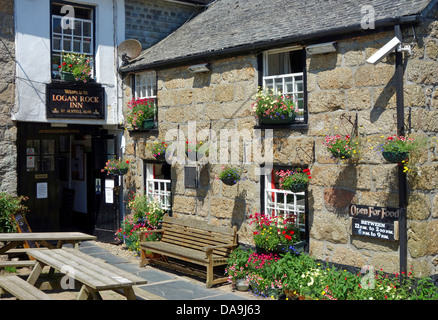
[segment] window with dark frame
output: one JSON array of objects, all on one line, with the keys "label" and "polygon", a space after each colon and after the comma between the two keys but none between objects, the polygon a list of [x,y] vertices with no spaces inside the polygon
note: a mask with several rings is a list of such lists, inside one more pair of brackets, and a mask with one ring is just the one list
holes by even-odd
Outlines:
[{"label": "window with dark frame", "polygon": [[[152,71],[148,71],[146,72],[138,73],[133,75],[133,79],[132,90],[134,99],[150,99],[154,101],[155,106],[157,106],[157,77],[156,72]],[[158,108],[156,108],[155,117],[154,115],[155,128],[157,127],[158,119]]]},{"label": "window with dark frame", "polygon": [[270,50],[263,53],[263,70],[261,86],[265,89],[271,90],[276,93],[280,93],[284,96],[292,97],[296,104],[298,109],[298,113],[295,119],[294,125],[306,125],[308,121],[307,108],[306,83],[306,73],[305,50],[300,48],[292,48],[286,49],[282,49]]},{"label": "window with dark frame", "polygon": [[[94,7],[61,1],[53,1],[51,5],[51,71],[53,79],[59,79],[59,67],[62,63],[62,53],[72,53],[83,54],[91,58],[92,66],[94,65],[94,39],[95,27],[94,23],[95,19]],[[64,12],[65,6],[72,6],[74,10],[74,15],[68,12]],[[68,24],[63,26],[63,22],[73,23],[73,25]]]},{"label": "window with dark frame", "polygon": [[261,184],[262,189],[261,192],[261,196],[262,212],[267,215],[272,216],[295,216],[295,222],[301,231],[303,239],[308,240],[308,224],[307,220],[308,212],[308,208],[307,191],[299,192],[295,192],[280,189],[279,182],[279,178],[275,173],[281,170],[302,170],[306,167],[290,167],[274,165],[271,174],[265,175]]},{"label": "window with dark frame", "polygon": [[161,205],[163,209],[169,212],[171,209],[171,165],[165,162],[159,163],[146,162],[145,165],[144,175],[145,183],[145,193],[152,198],[159,199]]}]

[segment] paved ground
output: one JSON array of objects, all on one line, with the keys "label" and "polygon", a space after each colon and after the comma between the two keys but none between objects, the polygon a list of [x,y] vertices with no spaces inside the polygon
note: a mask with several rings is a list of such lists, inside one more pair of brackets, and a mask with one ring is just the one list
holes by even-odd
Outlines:
[{"label": "paved ground", "polygon": [[147,280],[148,284],[142,286],[138,286],[135,291],[139,299],[152,300],[247,300],[258,299],[248,291],[244,293],[231,290],[231,286],[227,284],[218,286],[208,289],[202,279],[196,279],[174,272],[160,269],[150,266],[140,268],[137,261],[121,255],[115,255],[101,246],[92,241],[82,242],[80,249],[81,251],[95,257],[102,259],[111,264],[119,268],[130,272]]},{"label": "paved ground", "polygon": [[[121,246],[110,245],[92,241],[86,241],[81,243],[79,250],[94,257],[99,258],[119,268],[132,273],[147,280],[148,284],[133,288],[139,300],[229,300],[261,300],[250,292],[241,292],[233,290],[229,284],[219,285],[209,289],[205,287],[205,283],[203,279],[196,278],[168,270],[150,266],[140,268],[138,265],[138,259],[134,257],[132,253],[126,250]],[[54,290],[45,283],[40,289],[50,294],[54,300],[75,300],[78,293],[79,286],[74,290]],[[125,300],[125,297],[115,292],[109,291],[100,292],[104,300]],[[25,277],[30,273],[30,268],[19,268],[19,274]],[[13,300],[14,298],[3,294],[0,300]]]}]

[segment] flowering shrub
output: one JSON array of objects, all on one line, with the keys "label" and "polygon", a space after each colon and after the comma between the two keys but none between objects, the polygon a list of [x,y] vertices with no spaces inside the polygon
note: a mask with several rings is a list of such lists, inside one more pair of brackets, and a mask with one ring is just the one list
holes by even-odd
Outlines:
[{"label": "flowering shrub", "polygon": [[[388,275],[381,270],[376,271],[370,269],[363,273],[355,273],[324,263],[320,263],[306,254],[293,255],[289,252],[285,254],[258,254],[251,250],[236,249],[242,251],[237,254],[240,258],[236,264],[240,276],[246,276],[250,284],[253,293],[264,297],[278,298],[282,296],[292,299],[304,298],[318,300],[438,300],[438,289],[430,278],[415,278],[412,268],[407,274],[403,274],[403,282],[398,273]],[[238,260],[229,260],[229,267]],[[229,276],[230,282],[230,276],[234,271],[230,271]]]},{"label": "flowering shrub", "polygon": [[310,179],[311,179],[310,170],[308,169],[303,169],[303,172],[299,171],[285,170],[287,171],[281,170],[276,172],[276,175],[280,177],[279,182],[280,188],[284,190],[294,190],[293,186],[295,185],[302,184],[308,184]]},{"label": "flowering shrub", "polygon": [[295,217],[291,216],[285,218],[281,216],[270,216],[257,213],[253,216],[249,217],[253,219],[249,224],[256,224],[253,234],[254,241],[257,246],[266,250],[275,250],[279,245],[283,245],[289,247],[300,241],[300,233],[298,228],[295,223]]},{"label": "flowering shrub", "polygon": [[150,144],[148,144],[148,149],[152,151],[153,156],[157,158],[159,156],[164,156],[168,145],[166,142],[155,141]]},{"label": "flowering shrub", "polygon": [[127,103],[127,108],[130,110],[127,119],[128,124],[130,124],[133,129],[139,129],[142,125],[143,121],[147,119],[153,119],[155,115],[156,109],[155,103],[153,99],[143,98],[138,99],[133,99]]},{"label": "flowering shrub", "polygon": [[104,169],[101,170],[102,172],[107,171],[107,174],[114,174],[116,175],[125,174],[129,168],[129,160],[123,160],[115,158],[107,161],[105,165]]},{"label": "flowering shrub", "polygon": [[[131,214],[124,218],[120,229],[116,233],[116,240],[123,241],[130,251],[139,252],[139,237],[137,233],[139,231],[156,230],[161,227],[162,220],[165,212],[161,208],[160,203],[158,199],[151,199],[145,195],[134,195],[128,203],[128,206],[131,210]],[[154,241],[159,240],[160,235],[156,233],[146,234],[146,241]]]},{"label": "flowering shrub", "polygon": [[358,154],[358,142],[351,139],[351,135],[347,135],[344,137],[340,135],[333,136],[327,136],[323,143],[327,148],[335,159],[336,158],[347,159],[352,157],[353,155]]},{"label": "flowering shrub", "polygon": [[29,198],[23,196],[19,197],[15,197],[6,193],[2,192],[0,195],[0,233],[10,233],[17,232],[17,227],[13,215],[20,212],[24,214],[28,211],[27,207],[22,203]]},{"label": "flowering shrub", "polygon": [[280,93],[276,94],[272,92],[270,93],[266,93],[262,90],[259,90],[256,96],[256,101],[252,105],[253,112],[255,113],[256,118],[282,119],[293,118],[298,111],[295,104],[289,96],[283,97]]},{"label": "flowering shrub", "polygon": [[72,73],[76,81],[80,81],[87,82],[91,77],[92,68],[91,67],[91,59],[85,55],[78,54],[74,53],[62,54],[62,63],[59,67],[59,71]]}]

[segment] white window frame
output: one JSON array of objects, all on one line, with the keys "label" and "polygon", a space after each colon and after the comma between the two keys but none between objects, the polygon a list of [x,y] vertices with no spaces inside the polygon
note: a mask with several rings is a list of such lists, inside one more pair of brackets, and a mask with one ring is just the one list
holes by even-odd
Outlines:
[{"label": "white window frame", "polygon": [[[265,175],[264,205],[264,211],[266,215],[272,216],[295,217],[295,223],[297,227],[299,227],[302,232],[305,232],[305,204],[298,204],[298,196],[305,196],[305,192],[298,192],[296,193],[289,190],[275,189],[275,188],[272,182],[272,175]],[[287,202],[288,195],[294,198],[292,202]],[[284,201],[280,201],[281,198]]]},{"label": "white window frame", "polygon": [[[94,10],[96,10],[92,8],[88,8],[91,12],[92,19],[88,19],[78,18],[74,17],[69,19],[72,23],[81,22],[81,35],[75,35],[75,29],[70,29],[68,28],[64,30],[61,27],[61,33],[54,31],[54,20],[57,19],[63,20],[64,16],[60,15],[51,14],[51,31],[50,29],[51,42],[52,70],[53,76],[57,77],[59,75],[59,71],[57,67],[58,64],[53,64],[53,56],[58,56],[60,64],[62,64],[62,53],[71,53],[84,54],[91,58],[91,65],[94,70],[94,67]],[[83,32],[83,28],[84,22],[90,23],[90,36],[84,36]],[[85,52],[83,51],[85,39],[89,39],[90,47],[90,52]],[[74,50],[75,37],[80,39],[80,50]],[[64,38],[71,38],[70,48],[64,48]],[[55,38],[60,38],[60,48],[55,50]]]},{"label": "white window frame", "polygon": [[152,72],[146,72],[138,73],[134,75],[134,98],[148,98],[153,99],[156,103],[157,93],[157,78],[155,72],[151,71]]},{"label": "white window frame", "polygon": [[147,196],[151,199],[159,199],[162,209],[167,211],[171,210],[171,180],[165,179],[155,179],[155,172],[154,168],[155,164],[151,163],[147,163],[145,167],[146,167],[145,180],[145,191]]},{"label": "white window frame", "polygon": [[287,48],[270,50],[263,53],[263,90],[269,89],[276,93],[280,93],[284,96],[291,96],[296,104],[297,105],[299,114],[295,116],[295,121],[301,123],[305,121],[304,113],[306,112],[305,107],[304,94],[305,96],[304,87],[304,72],[273,75],[269,76],[268,61],[269,55],[273,54],[284,53],[303,49],[300,47],[289,47]]}]

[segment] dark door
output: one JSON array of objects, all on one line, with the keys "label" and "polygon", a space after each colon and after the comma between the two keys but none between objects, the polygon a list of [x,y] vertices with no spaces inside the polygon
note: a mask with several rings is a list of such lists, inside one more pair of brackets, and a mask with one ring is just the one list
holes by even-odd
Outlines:
[{"label": "dark door", "polygon": [[110,176],[105,172],[101,172],[105,165],[106,161],[116,155],[116,147],[117,143],[116,138],[112,135],[101,135],[93,138],[94,161],[93,170],[93,194],[94,220],[95,224],[94,233],[100,241],[107,242],[115,242],[115,232],[120,226],[119,201],[119,176]]},{"label": "dark door", "polygon": [[18,190],[19,194],[30,198],[25,202],[29,209],[27,216],[28,221],[32,231],[59,231],[60,224],[59,213],[59,187],[58,164],[58,137],[55,135],[40,135],[30,134],[21,136],[18,145],[19,178]]}]

